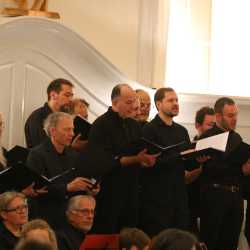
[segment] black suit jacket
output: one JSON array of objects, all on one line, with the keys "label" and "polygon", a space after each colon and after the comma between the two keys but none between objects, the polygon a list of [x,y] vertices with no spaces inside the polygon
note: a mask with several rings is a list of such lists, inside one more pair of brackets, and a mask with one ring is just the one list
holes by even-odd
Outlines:
[{"label": "black suit jacket", "polygon": [[83,241],[85,237],[85,233],[82,232],[72,226],[68,223],[62,228],[62,229],[56,232],[57,237],[58,247],[61,250],[79,250],[80,246]]},{"label": "black suit jacket", "polygon": [[[27,160],[28,167],[32,169],[38,173],[38,174],[46,176],[47,178],[51,178],[64,172],[76,166],[78,155],[74,150],[70,148],[66,148],[62,154],[58,154],[49,138],[42,143],[36,147],[31,150]],[[64,219],[64,213],[67,201],[70,195],[67,191],[66,187],[69,182],[76,176],[72,175],[68,175],[62,177],[52,184],[48,186],[48,193],[40,196],[34,199],[33,202],[32,213],[34,217],[38,217],[43,218],[49,222],[53,227],[60,227],[62,224],[62,219]]]}]

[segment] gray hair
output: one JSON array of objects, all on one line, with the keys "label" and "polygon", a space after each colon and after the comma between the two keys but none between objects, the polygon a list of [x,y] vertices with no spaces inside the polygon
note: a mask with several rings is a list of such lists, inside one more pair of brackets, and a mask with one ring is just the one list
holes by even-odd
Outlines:
[{"label": "gray hair", "polygon": [[7,191],[9,192],[5,192],[0,195],[0,213],[7,209],[8,209],[9,204],[16,198],[18,197],[23,199],[26,203],[27,199],[26,201],[26,196],[23,194],[18,192],[12,191]]},{"label": "gray hair", "polygon": [[28,234],[30,231],[39,229],[42,230],[46,230],[48,233],[51,245],[52,245],[55,250],[58,249],[57,242],[56,238],[55,233],[48,223],[44,220],[40,219],[34,219],[25,224],[22,229],[21,234],[20,240],[22,239],[26,239]]},{"label": "gray hair", "polygon": [[67,210],[68,211],[79,208],[79,201],[82,199],[87,199],[91,201],[95,204],[96,204],[95,198],[93,196],[89,195],[76,195],[69,199],[68,203]]},{"label": "gray hair", "polygon": [[73,119],[72,115],[68,114],[69,113],[59,112],[56,112],[52,113],[45,119],[44,124],[44,129],[47,135],[50,137],[50,132],[51,128],[55,128],[60,120],[64,118],[68,118]]}]

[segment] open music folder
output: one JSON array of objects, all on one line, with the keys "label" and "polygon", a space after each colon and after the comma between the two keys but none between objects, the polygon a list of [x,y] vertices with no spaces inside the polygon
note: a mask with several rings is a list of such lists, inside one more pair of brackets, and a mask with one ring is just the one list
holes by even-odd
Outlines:
[{"label": "open music folder", "polygon": [[88,138],[89,132],[91,128],[92,124],[90,122],[83,118],[79,116],[76,116],[74,119],[74,132],[76,137],[78,134],[82,134],[81,135],[80,139],[83,140],[87,140]]},{"label": "open music folder", "polygon": [[194,149],[189,149],[180,153],[181,158],[184,160],[191,160],[201,156],[208,156],[212,157],[217,156],[225,152],[226,150],[228,140],[229,132],[225,132],[220,134],[208,137],[197,141]]},{"label": "open music folder", "polygon": [[13,148],[8,151],[6,156],[7,160],[9,166],[12,166],[18,163],[25,163],[27,159],[29,153],[29,149],[23,147],[18,145],[17,145],[13,147]]},{"label": "open music folder", "polygon": [[133,149],[134,148],[138,150],[136,151],[140,151],[144,149],[147,149],[147,153],[152,154],[162,153],[166,153],[173,150],[180,151],[177,149],[185,144],[185,141],[181,141],[175,144],[174,144],[167,146],[163,146],[156,143],[146,138],[142,137],[137,141],[132,144]]},{"label": "open music folder", "polygon": [[0,172],[0,192],[4,192],[10,190],[15,190],[20,191],[27,187],[33,183],[35,183],[34,189],[38,189],[47,186],[57,181],[64,176],[69,174],[76,169],[73,168],[68,170],[67,170],[60,174],[50,179],[42,175],[40,175],[33,170],[29,168],[24,164],[23,163],[19,163],[14,166],[6,169]]}]

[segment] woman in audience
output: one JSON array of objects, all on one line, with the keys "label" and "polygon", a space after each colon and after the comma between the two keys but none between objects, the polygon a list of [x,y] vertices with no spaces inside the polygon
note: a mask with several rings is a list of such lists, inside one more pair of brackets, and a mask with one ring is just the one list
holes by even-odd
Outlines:
[{"label": "woman in audience", "polygon": [[196,237],[192,234],[188,232],[176,229],[168,229],[163,231],[153,239],[152,246],[151,244],[150,250],[207,250],[206,246],[203,243],[199,243]]},{"label": "woman in audience", "polygon": [[56,237],[54,232],[47,222],[41,219],[36,219],[30,221],[26,224],[23,226],[21,234],[21,240],[27,239],[28,240],[38,240],[44,242],[50,243],[53,247],[54,250],[58,250]]},{"label": "woman in audience", "polygon": [[27,223],[28,219],[28,206],[26,198],[23,193],[13,192],[5,192],[0,195],[0,250],[13,250],[18,240],[21,235],[22,226]]}]

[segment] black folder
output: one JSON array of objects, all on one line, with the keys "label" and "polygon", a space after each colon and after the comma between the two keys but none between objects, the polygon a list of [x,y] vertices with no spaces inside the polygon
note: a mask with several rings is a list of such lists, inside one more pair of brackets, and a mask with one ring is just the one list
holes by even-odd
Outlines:
[{"label": "black folder", "polygon": [[16,145],[16,146],[9,150],[6,155],[8,165],[11,166],[13,166],[17,164],[18,163],[25,163],[27,159],[29,153],[29,149]]},{"label": "black folder", "polygon": [[212,158],[216,157],[220,157],[226,152],[210,147],[207,148],[199,150],[192,149],[190,150],[184,151],[180,153],[180,157],[184,160],[195,160],[199,157],[204,156],[208,156]]},{"label": "black folder", "polygon": [[73,168],[68,170],[58,175],[51,178],[50,179],[44,176],[39,174],[22,163],[18,163],[12,167],[6,169],[0,172],[0,192],[4,192],[8,190],[15,190],[20,191],[27,187],[33,183],[35,183],[34,189],[38,189],[47,186],[59,180],[66,175],[70,174],[73,170],[76,170]]},{"label": "black folder", "polygon": [[138,149],[138,151],[140,151],[144,149],[147,149],[147,152],[150,154],[164,153],[168,153],[170,151],[174,150],[178,151],[181,149],[178,149],[187,143],[185,141],[181,141],[178,143],[171,145],[167,146],[163,146],[156,143],[146,138],[142,137],[140,140],[134,143]]},{"label": "black folder", "polygon": [[89,132],[92,125],[93,124],[89,123],[86,119],[79,117],[81,116],[76,116],[74,119],[74,133],[76,137],[78,134],[82,134],[81,135],[80,139],[83,140],[87,140],[88,138]]}]

